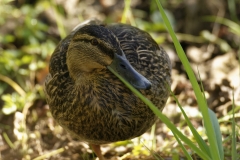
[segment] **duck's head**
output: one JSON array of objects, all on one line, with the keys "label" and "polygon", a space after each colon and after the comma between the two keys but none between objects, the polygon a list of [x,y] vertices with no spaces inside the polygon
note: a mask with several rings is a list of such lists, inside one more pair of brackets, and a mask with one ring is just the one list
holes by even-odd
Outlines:
[{"label": "duck's head", "polygon": [[140,74],[134,69],[126,58],[125,54],[121,48],[118,40],[116,36],[110,30],[103,26],[99,25],[88,25],[76,30],[70,42],[67,53],[67,63],[70,74],[73,79],[77,79],[85,74],[89,74],[97,69],[107,69],[111,68],[119,74],[133,86],[138,89],[151,89],[151,83],[145,77]]}]

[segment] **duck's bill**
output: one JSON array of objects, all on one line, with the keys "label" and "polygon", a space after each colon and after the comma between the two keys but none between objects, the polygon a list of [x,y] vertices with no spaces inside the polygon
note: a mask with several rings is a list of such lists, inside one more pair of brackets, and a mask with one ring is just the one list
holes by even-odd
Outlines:
[{"label": "duck's bill", "polygon": [[134,69],[126,58],[124,54],[120,56],[121,55],[116,54],[115,53],[113,62],[108,66],[106,67],[112,69],[116,72],[132,85],[134,87],[137,89],[150,89],[151,87],[151,82],[148,80]]}]

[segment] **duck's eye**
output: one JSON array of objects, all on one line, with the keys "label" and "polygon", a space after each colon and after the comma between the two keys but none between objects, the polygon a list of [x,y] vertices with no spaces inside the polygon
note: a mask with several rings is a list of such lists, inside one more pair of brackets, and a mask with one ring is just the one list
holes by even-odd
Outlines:
[{"label": "duck's eye", "polygon": [[92,39],[91,42],[91,44],[96,46],[96,45],[100,44],[99,43],[97,39]]}]

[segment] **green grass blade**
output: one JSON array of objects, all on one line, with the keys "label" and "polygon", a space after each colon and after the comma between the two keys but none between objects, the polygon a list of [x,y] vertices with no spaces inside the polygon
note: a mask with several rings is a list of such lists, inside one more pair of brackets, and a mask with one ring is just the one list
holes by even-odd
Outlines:
[{"label": "green grass blade", "polygon": [[149,106],[149,108],[153,111],[155,115],[157,115],[160,120],[166,124],[169,129],[175,134],[185,143],[189,145],[189,147],[191,147],[193,151],[195,151],[199,156],[205,160],[210,160],[210,157],[204,152],[198,148],[195,144],[179,131],[171,121],[162,113],[161,112],[154,104],[145,97],[137,90],[133,87],[117,73],[112,69],[109,66],[108,69],[124,83],[134,94],[142,100],[145,104]]},{"label": "green grass blade", "polygon": [[173,133],[174,136],[178,142],[178,143],[182,149],[185,155],[188,160],[193,160],[189,153],[187,152],[186,148],[185,148],[180,140],[177,135]]},{"label": "green grass blade", "polygon": [[235,22],[228,19],[222,17],[212,16],[205,16],[207,17],[203,17],[203,21],[204,20],[211,22],[215,22],[228,26],[231,30],[231,32],[239,36],[240,36],[240,26],[237,22],[236,24]]},{"label": "green grass blade", "polygon": [[221,160],[218,148],[217,140],[215,135],[212,123],[206,123],[211,121],[208,110],[208,108],[206,105],[204,98],[201,93],[201,91],[195,76],[192,69],[184,52],[177,38],[163,9],[159,1],[160,0],[156,0],[159,10],[163,18],[165,24],[172,38],[179,57],[187,73],[191,83],[193,87],[194,92],[196,96],[197,101],[203,116],[205,127],[207,131],[208,140],[209,140],[211,154],[210,156],[216,160]]},{"label": "green grass blade", "polygon": [[154,124],[151,128],[150,136],[152,141],[151,150],[156,150],[156,137],[155,133],[156,129],[156,123],[154,123]]},{"label": "green grass blade", "polygon": [[218,120],[214,112],[210,109],[207,110],[209,110],[209,114],[211,119],[212,125],[213,123],[214,131],[216,136],[218,147],[219,153],[222,160],[224,159],[224,153],[222,141],[222,137],[219,124]]},{"label": "green grass blade", "polygon": [[20,94],[18,95],[25,96],[26,94],[26,93],[18,84],[8,77],[1,74],[0,75],[0,81],[3,81],[9,85],[14,89],[15,89],[16,92]]},{"label": "green grass blade", "polygon": [[129,20],[131,25],[133,26],[137,26],[136,25],[135,21],[132,15],[131,6],[131,0],[124,0],[124,10],[122,16],[121,23],[127,23],[127,20]]},{"label": "green grass blade", "polygon": [[[218,148],[219,153],[222,160],[224,159],[224,153],[222,141],[222,135],[220,129],[219,123],[217,118],[215,114],[212,110],[208,108],[209,114],[211,121],[208,123],[212,123],[212,124],[214,128],[214,132],[216,133],[214,133],[216,136]],[[205,96],[204,92],[205,92],[202,82],[200,74],[198,69],[197,68],[198,72],[198,76],[200,80],[200,82],[201,88],[203,92],[203,96],[206,104],[207,105],[206,97]]]},{"label": "green grass blade", "polygon": [[232,98],[233,96],[233,101],[232,108],[233,106],[232,121],[232,145],[231,143],[232,149],[232,154],[231,152],[232,156],[232,160],[236,160],[237,159],[237,155],[236,142],[236,137],[235,122],[235,105],[234,92]]},{"label": "green grass blade", "polygon": [[7,143],[11,149],[14,149],[15,146],[14,145],[8,136],[4,131],[3,133],[3,137],[4,139]]},{"label": "green grass blade", "polygon": [[178,105],[188,125],[198,144],[201,150],[205,152],[209,155],[210,155],[210,152],[209,147],[199,134],[193,126],[186,114],[178,100],[172,91],[171,90],[171,94],[174,99]]},{"label": "green grass blade", "polygon": [[126,23],[127,21],[127,17],[129,17],[130,10],[130,6],[131,0],[124,0],[125,7],[124,8],[123,15],[122,16],[121,23]]},{"label": "green grass blade", "polygon": [[236,9],[236,7],[237,5],[235,0],[229,0],[227,1],[228,3],[228,8],[230,13],[231,19],[237,22],[238,20]]}]

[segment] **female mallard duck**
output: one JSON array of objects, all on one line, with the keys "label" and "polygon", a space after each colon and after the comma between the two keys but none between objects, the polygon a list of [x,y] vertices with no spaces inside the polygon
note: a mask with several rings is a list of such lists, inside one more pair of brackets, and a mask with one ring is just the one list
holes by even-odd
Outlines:
[{"label": "female mallard duck", "polygon": [[102,25],[95,21],[90,21],[89,23],[83,24],[78,26],[64,39],[59,43],[52,56],[50,62],[49,74],[45,82],[45,90],[48,104],[53,117],[61,126],[69,132],[83,141],[89,142],[100,159],[104,159],[101,153],[99,145],[133,138],[139,136],[148,130],[157,119],[153,112],[120,81],[114,74],[109,71],[109,68],[113,69],[156,105],[161,110],[162,110],[168,98],[169,94],[167,87],[171,82],[171,64],[168,56],[164,50],[153,40],[149,34],[135,27],[123,24]]}]

